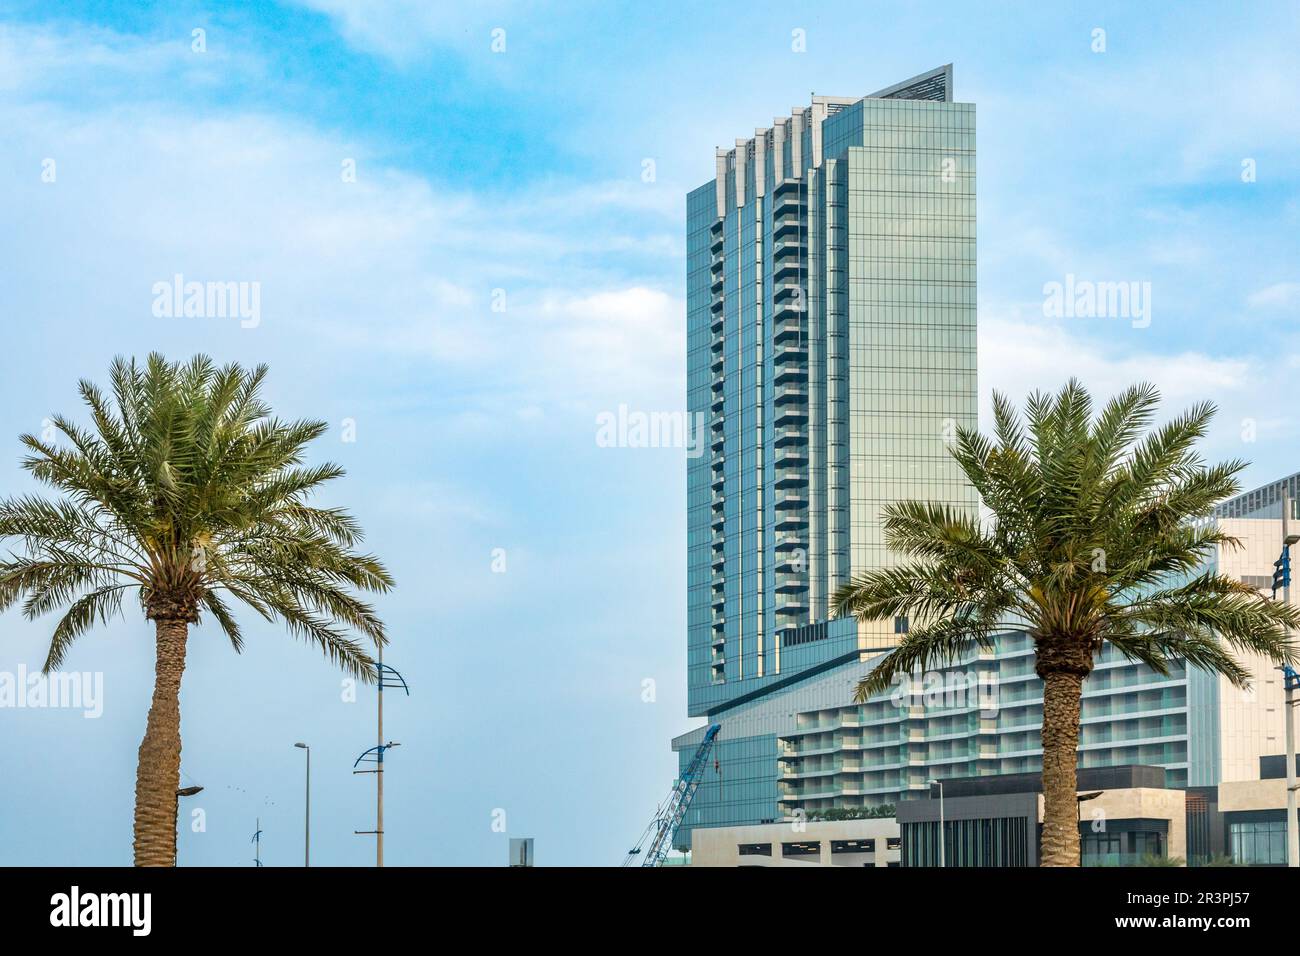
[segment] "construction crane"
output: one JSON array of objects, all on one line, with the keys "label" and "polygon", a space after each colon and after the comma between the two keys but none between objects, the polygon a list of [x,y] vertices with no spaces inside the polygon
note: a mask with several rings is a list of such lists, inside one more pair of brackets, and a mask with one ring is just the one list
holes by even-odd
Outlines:
[{"label": "construction crane", "polygon": [[662,865],[672,847],[672,840],[702,779],[710,751],[720,730],[720,725],[714,724],[708,727],[701,742],[686,769],[632,850],[628,853],[621,866],[658,867]]}]

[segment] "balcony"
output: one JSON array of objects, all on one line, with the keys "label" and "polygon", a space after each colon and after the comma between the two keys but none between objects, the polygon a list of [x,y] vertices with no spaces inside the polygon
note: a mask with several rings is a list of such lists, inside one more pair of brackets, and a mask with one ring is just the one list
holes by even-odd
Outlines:
[{"label": "balcony", "polygon": [[807,590],[808,586],[805,576],[801,573],[778,574],[775,577],[775,589],[777,593],[786,593],[803,592]]},{"label": "balcony", "polygon": [[792,508],[801,508],[806,507],[807,501],[807,496],[805,492],[801,491],[785,491],[777,493],[774,497],[774,504],[777,510]]},{"label": "balcony", "polygon": [[806,475],[800,470],[786,468],[778,470],[774,483],[776,489],[804,489],[807,485]]},{"label": "balcony", "polygon": [[797,312],[790,312],[786,318],[778,318],[775,324],[773,337],[774,343],[778,348],[782,343],[789,342],[801,348],[806,339],[801,318]]},{"label": "balcony", "polygon": [[779,448],[795,444],[804,444],[807,440],[807,436],[805,430],[799,427],[786,427],[784,428],[777,428],[774,432],[774,444]]},{"label": "balcony", "polygon": [[773,222],[773,239],[777,240],[800,235],[804,228],[802,217],[795,212],[776,217]]},{"label": "balcony", "polygon": [[804,529],[808,527],[808,518],[803,511],[788,510],[777,512],[774,526],[777,531],[790,531]]},{"label": "balcony", "polygon": [[[807,565],[807,560],[805,555],[790,552],[778,553],[774,561],[774,569],[778,574],[778,581],[783,577],[794,575],[799,576],[801,581]],[[795,590],[795,588],[787,588],[787,590]]]},{"label": "balcony", "polygon": [[807,779],[832,776],[840,772],[841,768],[838,763],[833,763],[829,766],[808,768],[787,766],[781,769],[780,775],[783,780]]},{"label": "balcony", "polygon": [[773,209],[775,214],[780,214],[783,210],[796,209],[802,209],[806,203],[806,191],[798,180],[787,180],[775,186],[773,193]]},{"label": "balcony", "polygon": [[774,418],[774,423],[778,426],[807,422],[807,408],[803,405],[787,404],[778,406]]},{"label": "balcony", "polygon": [[785,301],[802,302],[804,294],[803,288],[798,282],[790,281],[774,282],[773,291],[773,302],[780,302]]},{"label": "balcony", "polygon": [[808,460],[807,452],[804,448],[796,445],[786,445],[777,448],[774,457],[774,462],[777,468],[799,468],[806,467]]},{"label": "balcony", "polygon": [[782,363],[778,355],[774,383],[779,386],[789,384],[806,385],[807,379],[807,371],[802,363]]},{"label": "balcony", "polygon": [[778,404],[784,404],[793,402],[806,403],[808,399],[808,391],[806,387],[795,385],[782,385],[775,389],[774,401]]},{"label": "balcony", "polygon": [[794,280],[797,286],[797,279],[805,272],[801,259],[792,256],[779,259],[775,262],[773,269],[773,280],[780,283],[784,280]]}]

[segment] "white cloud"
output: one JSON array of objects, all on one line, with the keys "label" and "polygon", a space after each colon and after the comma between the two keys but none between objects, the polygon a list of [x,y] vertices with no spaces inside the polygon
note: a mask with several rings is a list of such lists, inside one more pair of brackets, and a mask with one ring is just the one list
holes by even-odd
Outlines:
[{"label": "white cloud", "polygon": [[179,28],[173,35],[136,36],[86,24],[21,26],[0,24],[0,90],[31,95],[74,91],[85,101],[137,94],[146,82],[165,80],[174,92],[179,87],[206,87],[236,72],[250,79],[262,79],[265,75],[262,62],[243,48],[227,44],[220,32],[208,32],[204,37],[204,52],[195,52],[192,27]]},{"label": "white cloud", "polygon": [[1148,381],[1158,386],[1168,402],[1186,402],[1217,393],[1238,391],[1248,386],[1255,365],[1250,359],[1209,356],[1194,352],[1169,355],[1146,353],[1127,347],[1104,348],[1071,334],[1063,322],[1046,320],[1033,323],[981,315],[979,328],[982,392],[992,387],[1018,397],[1035,390],[1055,390],[1071,376],[1081,379],[1095,394],[1111,395],[1138,381]]},{"label": "white cloud", "polygon": [[[421,365],[454,404],[439,413],[470,424],[548,421],[547,408],[579,409],[624,400],[673,407],[684,400],[684,307],[680,300],[647,284],[645,269],[676,273],[680,209],[673,192],[637,182],[531,183],[512,191],[469,191],[392,166],[366,146],[296,120],[244,111],[189,111],[155,103],[125,103],[110,109],[84,111],[48,104],[34,109],[19,96],[0,106],[10,148],[0,163],[21,187],[0,198],[0,214],[14,226],[0,244],[21,279],[10,290],[26,311],[65,323],[93,308],[119,351],[143,351],[179,340],[182,348],[212,350],[227,340],[271,361]],[[150,324],[150,287],[178,272],[197,280],[261,282],[263,320],[255,338],[220,340],[215,327]],[[39,54],[32,53],[21,30],[7,30],[0,37],[54,71],[72,69],[84,44],[75,35],[40,32]],[[96,34],[96,56],[108,76],[138,68],[136,53],[171,56],[171,47],[143,46],[135,39]],[[33,157],[52,156],[58,163],[58,181],[42,185]],[[356,161],[356,182],[343,181],[343,161]],[[505,311],[492,310],[497,289],[504,290]]]},{"label": "white cloud", "polygon": [[1270,310],[1300,307],[1300,282],[1279,282],[1254,292],[1247,297],[1247,304],[1254,309]]},{"label": "white cloud", "polygon": [[381,55],[399,63],[410,61],[431,46],[465,46],[476,42],[484,52],[489,49],[490,31],[500,18],[517,9],[520,4],[496,0],[476,0],[475,4],[430,3],[425,0],[299,0],[300,5],[329,16],[336,24],[341,35],[357,48]]},{"label": "white cloud", "polygon": [[1296,468],[1293,451],[1300,429],[1293,417],[1278,415],[1278,395],[1291,394],[1295,367],[1300,366],[1300,354],[1282,355],[1267,361],[1251,355],[1209,355],[1196,351],[1162,354],[1135,349],[1132,339],[1101,344],[1074,334],[1067,324],[1045,320],[1030,322],[1018,318],[981,314],[979,328],[980,414],[982,428],[991,428],[991,391],[999,390],[1020,404],[1031,391],[1057,391],[1071,376],[1079,379],[1098,403],[1137,382],[1151,382],[1162,392],[1162,416],[1171,416],[1200,401],[1211,400],[1220,408],[1206,445],[1211,457],[1239,457],[1262,463],[1264,481],[1272,471],[1288,474]]}]

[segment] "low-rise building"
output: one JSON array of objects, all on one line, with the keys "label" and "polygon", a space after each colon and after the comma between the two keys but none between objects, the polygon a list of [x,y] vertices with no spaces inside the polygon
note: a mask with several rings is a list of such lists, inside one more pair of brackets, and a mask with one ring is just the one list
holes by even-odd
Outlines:
[{"label": "low-rise building", "polygon": [[784,823],[695,829],[692,833],[691,865],[723,867],[770,866],[820,866],[883,867],[900,865],[900,831],[896,819],[878,818],[811,821],[796,820]]},{"label": "low-rise building", "polygon": [[[943,780],[941,801],[936,786],[931,797],[900,802],[897,812],[905,866],[983,867],[1030,867],[1038,865],[1043,809],[1040,774],[1031,773]],[[1187,812],[1185,791],[1168,787],[1165,769],[1154,765],[1080,769],[1078,775],[1079,822],[1082,862],[1086,866],[1139,865],[1161,859],[1187,860]],[[946,838],[941,856],[939,841],[941,819]]]},{"label": "low-rise building", "polygon": [[[1286,866],[1286,787],[1284,758],[1281,754],[1259,758],[1259,780],[1225,782],[1218,787],[1218,811],[1222,818],[1225,853],[1235,864],[1261,866]],[[1300,756],[1296,756],[1297,771],[1300,775]]]}]

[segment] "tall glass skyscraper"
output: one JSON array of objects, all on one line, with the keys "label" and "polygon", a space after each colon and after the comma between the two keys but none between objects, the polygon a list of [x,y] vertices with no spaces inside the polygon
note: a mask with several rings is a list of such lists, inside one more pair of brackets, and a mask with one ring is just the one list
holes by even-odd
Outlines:
[{"label": "tall glass skyscraper", "polygon": [[821,96],[716,156],[717,177],[688,196],[688,407],[710,423],[708,452],[689,463],[689,711],[699,716],[844,654],[893,643],[894,627],[843,635],[825,627],[829,596],[855,572],[889,563],[878,518],[882,504],[907,497],[974,507],[976,498],[945,450],[957,427],[976,424],[975,117],[973,104],[953,103],[950,65],[860,99]]},{"label": "tall glass skyscraper", "polygon": [[[975,105],[953,102],[951,64],[861,98],[819,97],[716,154],[716,178],[688,194],[688,408],[709,422],[707,450],[688,464],[688,710],[717,723],[730,710],[777,694],[895,643],[906,620],[867,626],[827,618],[829,597],[854,574],[892,561],[882,539],[880,510],[889,501],[920,498],[975,509],[977,498],[946,451],[958,427],[976,426]],[[716,752],[753,767],[728,788],[731,805],[716,822],[757,822],[776,813],[775,740],[767,741],[730,740],[724,733]]]}]

